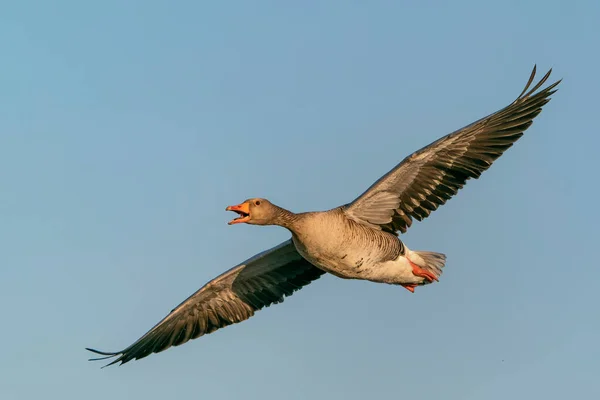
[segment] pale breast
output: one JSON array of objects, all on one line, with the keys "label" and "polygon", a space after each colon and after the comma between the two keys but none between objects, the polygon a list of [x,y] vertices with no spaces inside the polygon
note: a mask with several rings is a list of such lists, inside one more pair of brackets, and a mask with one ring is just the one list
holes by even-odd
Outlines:
[{"label": "pale breast", "polygon": [[396,258],[401,250],[402,244],[395,236],[360,225],[348,220],[342,215],[334,215],[323,213],[306,220],[293,235],[293,241],[299,253],[310,262],[320,268],[337,276],[348,278],[362,278],[367,275],[383,261]]}]

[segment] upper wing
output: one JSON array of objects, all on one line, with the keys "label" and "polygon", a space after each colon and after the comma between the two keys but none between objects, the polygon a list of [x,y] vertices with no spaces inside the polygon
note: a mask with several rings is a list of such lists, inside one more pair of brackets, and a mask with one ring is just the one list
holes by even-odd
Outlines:
[{"label": "upper wing", "polygon": [[422,220],[453,196],[462,187],[469,178],[477,178],[507,149],[515,142],[532,123],[534,118],[541,112],[542,106],[548,102],[560,80],[540,91],[535,93],[550,76],[552,69],[527,93],[536,73],[535,65],[526,87],[514,102],[502,109],[438,140],[412,154],[376,182],[354,201],[344,207],[347,216],[358,222],[379,229],[394,233],[400,232],[404,233],[412,223],[412,218]]},{"label": "upper wing", "polygon": [[209,282],[174,309],[161,321],[134,343],[125,349],[118,352],[104,352],[88,348],[92,352],[106,356],[90,360],[99,360],[119,356],[106,366],[119,362],[123,364],[133,359],[141,359],[153,353],[157,353],[173,346],[177,346],[223,327],[248,319],[258,310],[275,303],[280,303],[287,296],[318,278],[325,273],[304,259],[296,250],[290,239],[275,247],[258,254]]}]

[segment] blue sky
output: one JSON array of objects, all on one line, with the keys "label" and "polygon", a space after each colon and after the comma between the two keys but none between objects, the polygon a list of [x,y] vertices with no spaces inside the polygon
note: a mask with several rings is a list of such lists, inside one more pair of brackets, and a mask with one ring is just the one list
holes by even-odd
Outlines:
[{"label": "blue sky", "polygon": [[[0,374],[1,399],[162,399],[169,397],[236,399],[362,399],[371,397],[424,399],[591,398],[600,396],[597,374],[600,351],[598,241],[597,113],[600,60],[598,50],[600,5],[594,1],[412,2],[222,2],[104,1],[9,2],[0,11],[0,301],[2,314]],[[476,181],[470,181],[458,195],[402,237],[410,248],[443,252],[449,257],[441,282],[411,293],[399,287],[326,277],[245,322],[123,367],[99,369],[102,364],[87,362],[86,346],[116,351],[130,344],[197,288],[227,268],[288,237],[279,227],[229,226],[225,206],[258,195],[295,211],[328,209],[351,200],[408,154],[442,136],[508,104],[519,94],[536,62],[540,73],[554,67],[553,79],[564,78],[561,88],[522,139]]]}]

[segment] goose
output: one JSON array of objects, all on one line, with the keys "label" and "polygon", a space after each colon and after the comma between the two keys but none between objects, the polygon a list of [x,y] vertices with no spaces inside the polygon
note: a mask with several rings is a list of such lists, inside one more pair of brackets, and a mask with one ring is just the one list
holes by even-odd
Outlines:
[{"label": "goose", "polygon": [[459,191],[470,177],[475,179],[520,138],[555,92],[560,80],[539,91],[551,74],[552,69],[530,90],[536,71],[535,65],[528,81],[520,96],[506,107],[441,138],[407,157],[350,203],[327,211],[294,213],[261,198],[253,198],[225,209],[238,215],[228,224],[279,225],[291,233],[290,239],[243,262],[210,281],[175,308],[162,320],[129,347],[117,352],[107,352],[85,348],[103,357],[92,358],[91,361],[115,358],[105,366],[137,360],[250,318],[258,310],[277,303],[327,273],[346,279],[358,279],[401,286],[412,292],[419,287],[439,280],[447,257],[442,253],[410,250],[397,236],[407,231],[414,219],[421,221]]}]

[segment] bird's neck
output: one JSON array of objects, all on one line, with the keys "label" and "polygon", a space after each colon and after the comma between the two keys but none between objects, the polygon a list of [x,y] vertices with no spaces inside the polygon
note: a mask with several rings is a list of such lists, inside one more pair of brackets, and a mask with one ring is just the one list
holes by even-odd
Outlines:
[{"label": "bird's neck", "polygon": [[275,206],[276,210],[274,219],[273,220],[273,224],[283,227],[293,232],[297,225],[300,218],[300,214],[296,214],[290,211],[280,207]]}]

